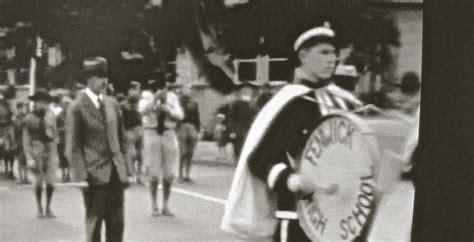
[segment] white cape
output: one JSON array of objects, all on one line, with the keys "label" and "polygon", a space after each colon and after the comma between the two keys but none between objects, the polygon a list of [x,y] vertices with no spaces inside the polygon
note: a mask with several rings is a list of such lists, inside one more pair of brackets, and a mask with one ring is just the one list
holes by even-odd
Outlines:
[{"label": "white cape", "polygon": [[225,208],[225,212],[221,224],[221,229],[242,238],[259,238],[273,236],[276,226],[277,220],[274,214],[277,209],[276,199],[276,195],[268,188],[266,184],[251,174],[248,168],[248,157],[252,151],[261,140],[265,134],[266,130],[274,119],[286,104],[295,97],[302,95],[312,90],[306,86],[295,84],[290,84],[281,89],[263,108],[259,113],[252,125],[242,151],[236,170]]}]

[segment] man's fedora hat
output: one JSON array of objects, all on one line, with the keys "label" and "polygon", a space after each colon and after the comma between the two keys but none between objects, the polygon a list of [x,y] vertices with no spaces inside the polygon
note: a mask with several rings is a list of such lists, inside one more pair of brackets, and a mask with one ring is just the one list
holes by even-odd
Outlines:
[{"label": "man's fedora hat", "polygon": [[42,101],[51,102],[52,101],[52,97],[46,90],[40,89],[33,94],[35,95],[28,96],[29,100],[36,102],[38,101]]},{"label": "man's fedora hat", "polygon": [[98,56],[100,57],[89,57],[85,58],[82,65],[83,71],[86,76],[107,76],[108,71],[108,67],[107,60],[103,57]]}]

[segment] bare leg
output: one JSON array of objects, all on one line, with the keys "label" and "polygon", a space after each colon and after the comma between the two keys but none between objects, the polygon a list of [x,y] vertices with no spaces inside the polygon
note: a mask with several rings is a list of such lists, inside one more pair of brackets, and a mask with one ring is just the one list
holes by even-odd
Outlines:
[{"label": "bare leg", "polygon": [[24,176],[22,170],[22,168],[20,164],[18,164],[18,168],[19,182],[22,183],[24,182]]},{"label": "bare leg", "polygon": [[221,146],[220,148],[219,146],[219,159],[225,161],[226,159],[226,153],[225,146]]},{"label": "bare leg", "polygon": [[70,179],[70,168],[65,168],[66,174],[66,181],[68,181],[69,183]]},{"label": "bare leg", "polygon": [[150,189],[152,205],[152,215],[154,216],[158,216],[159,214],[159,209],[157,203],[157,197],[158,181],[159,180],[155,179],[150,182]]},{"label": "bare leg", "polygon": [[179,162],[179,178],[180,180],[183,179],[183,171],[185,159],[185,156],[183,155],[181,155]]},{"label": "bare leg", "polygon": [[191,163],[191,156],[190,154],[186,154],[184,158],[185,173],[186,175],[185,174],[185,179],[188,181],[190,181],[190,177]]},{"label": "bare leg", "polygon": [[37,204],[38,212],[37,214],[38,218],[43,218],[44,216],[43,212],[42,199],[42,182],[38,180],[35,186],[35,195]]},{"label": "bare leg", "polygon": [[141,161],[137,161],[137,173],[136,171],[137,184],[142,184],[141,179],[142,166],[142,162]]},{"label": "bare leg", "polygon": [[13,173],[14,161],[15,161],[14,156],[12,153],[9,153],[7,157],[8,162],[10,166],[10,178],[13,179],[14,179],[14,171]]},{"label": "bare leg", "polygon": [[6,176],[8,176],[9,171],[7,159],[5,157],[1,158],[3,159],[4,167],[5,167],[4,170]]},{"label": "bare leg", "polygon": [[163,179],[163,212],[162,210],[163,215],[171,217],[175,215],[170,211],[169,206],[169,201],[171,193],[172,179],[173,178],[169,178],[167,179]]},{"label": "bare leg", "polygon": [[61,168],[61,172],[62,182],[65,182],[66,180],[66,173],[65,168]]},{"label": "bare leg", "polygon": [[29,179],[28,178],[28,172],[26,167],[22,167],[24,168],[22,169],[24,173],[25,183],[30,183]]},{"label": "bare leg", "polygon": [[47,183],[46,186],[46,196],[47,194],[46,201],[46,216],[49,218],[55,218],[55,216],[52,212],[50,208],[51,203],[52,199],[52,197],[54,189],[53,185],[49,183]]}]

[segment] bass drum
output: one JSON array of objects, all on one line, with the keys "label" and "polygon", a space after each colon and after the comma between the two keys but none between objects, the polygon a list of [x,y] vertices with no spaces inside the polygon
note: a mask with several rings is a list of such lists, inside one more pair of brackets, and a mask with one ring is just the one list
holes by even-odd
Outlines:
[{"label": "bass drum", "polygon": [[374,211],[377,199],[375,187],[375,179],[378,170],[377,166],[380,156],[375,135],[364,121],[353,113],[341,112],[326,116],[317,122],[307,133],[307,141],[299,159],[295,164],[298,173],[302,175],[306,182],[314,187],[314,193],[310,196],[305,197],[297,202],[297,210],[301,226],[308,237],[315,241],[340,240],[353,240],[367,231]]}]

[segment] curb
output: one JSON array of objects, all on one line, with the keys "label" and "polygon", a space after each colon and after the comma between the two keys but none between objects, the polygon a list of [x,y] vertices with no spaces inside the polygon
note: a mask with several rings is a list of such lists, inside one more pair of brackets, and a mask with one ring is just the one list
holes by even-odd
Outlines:
[{"label": "curb", "polygon": [[194,159],[192,162],[195,164],[199,164],[211,166],[211,165],[214,166],[220,165],[230,167],[236,167],[236,164],[233,163],[229,161],[225,162],[218,161],[214,160],[206,159]]}]

